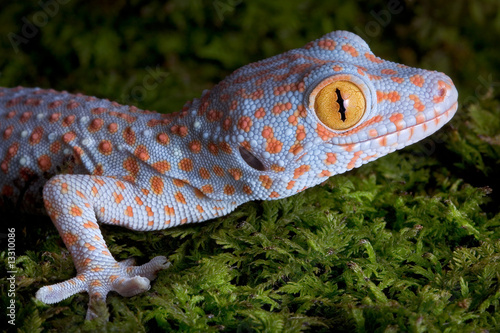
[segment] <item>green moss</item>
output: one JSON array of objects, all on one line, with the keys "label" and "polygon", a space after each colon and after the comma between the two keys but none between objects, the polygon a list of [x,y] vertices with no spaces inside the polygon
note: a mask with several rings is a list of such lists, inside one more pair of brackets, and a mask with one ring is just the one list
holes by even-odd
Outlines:
[{"label": "green moss", "polygon": [[[209,222],[149,233],[135,232],[103,225],[103,233],[114,256],[122,260],[134,255],[142,262],[157,255],[167,255],[174,265],[161,273],[148,292],[127,300],[114,294],[96,308],[103,320],[84,322],[88,298],[84,293],[53,305],[44,305],[33,298],[39,287],[67,279],[75,274],[71,259],[49,218],[6,216],[7,220],[16,222],[17,267],[16,326],[7,328],[24,332],[51,331],[243,331],[298,332],[302,330],[348,332],[475,332],[500,330],[500,225],[498,164],[500,151],[499,60],[496,44],[500,36],[500,10],[496,0],[478,3],[458,2],[455,6],[438,8],[435,1],[408,2],[402,13],[383,16],[388,9],[386,1],[375,1],[367,5],[347,1],[207,1],[132,2],[73,1],[64,4],[39,32],[15,52],[7,36],[12,32],[20,35],[24,17],[31,19],[40,9],[38,2],[8,4],[0,9],[0,86],[41,86],[99,96],[163,112],[178,111],[187,100],[197,96],[239,66],[301,46],[331,30],[344,29],[368,35],[373,51],[383,58],[415,66],[441,70],[452,76],[460,94],[460,109],[450,125],[423,142],[383,158],[285,200],[247,203],[229,215]],[[152,90],[140,90],[143,79],[157,69],[158,83]],[[9,303],[7,279],[1,278],[0,306],[5,309]],[[6,253],[1,253],[0,262],[7,272]],[[378,26],[378,35],[365,28]]]}]

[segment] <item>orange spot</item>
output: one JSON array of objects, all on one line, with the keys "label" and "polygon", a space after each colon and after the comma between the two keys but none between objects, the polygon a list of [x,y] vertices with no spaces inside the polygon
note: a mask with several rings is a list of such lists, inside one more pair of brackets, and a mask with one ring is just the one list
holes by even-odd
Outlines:
[{"label": "orange spot", "polygon": [[383,77],[376,75],[368,74],[368,78],[371,80],[379,80]]},{"label": "orange spot", "polygon": [[110,133],[116,133],[118,130],[118,125],[115,123],[110,123],[107,128]]},{"label": "orange spot", "polygon": [[188,132],[188,128],[185,126],[183,126],[175,125],[171,127],[171,131],[172,133],[181,137],[183,137],[187,136]]},{"label": "orange spot", "polygon": [[192,140],[188,145],[189,148],[191,152],[198,154],[201,150],[201,142],[198,140]]},{"label": "orange spot", "polygon": [[405,127],[401,124],[401,120],[403,120],[403,114],[399,113],[396,113],[392,115],[391,114],[390,121],[394,123],[398,131],[402,130]]},{"label": "orange spot", "polygon": [[66,106],[68,110],[72,110],[80,106],[81,105],[77,102],[73,100],[71,100]]},{"label": "orange spot", "polygon": [[87,221],[87,222],[83,224],[84,228],[91,229],[99,229],[98,225],[95,223],[91,221]]},{"label": "orange spot", "polygon": [[221,119],[223,115],[223,112],[218,110],[213,109],[209,111],[208,110],[206,117],[209,122],[213,122],[217,121]]},{"label": "orange spot", "polygon": [[218,155],[218,148],[216,144],[212,142],[210,142],[207,147],[210,153],[214,155]]},{"label": "orange spot", "polygon": [[112,145],[111,141],[107,140],[103,140],[99,143],[98,148],[99,152],[104,155],[110,155],[112,151]]},{"label": "orange spot", "polygon": [[210,178],[210,174],[208,170],[207,169],[202,167],[202,168],[199,169],[199,173],[201,178],[204,179],[208,179]]},{"label": "orange spot", "polygon": [[297,181],[289,181],[286,188],[287,189],[289,190],[293,188],[296,182]]},{"label": "orange spot", "polygon": [[25,112],[21,115],[20,122],[22,123],[26,123],[31,117],[33,113],[31,112]]},{"label": "orange spot", "polygon": [[198,189],[194,188],[193,190],[196,197],[202,199],[200,198],[204,198],[205,196],[202,191],[201,191]]},{"label": "orange spot", "polygon": [[123,190],[127,189],[126,188],[123,182],[119,181],[115,181],[117,182],[115,183],[117,187],[121,188]]},{"label": "orange spot", "polygon": [[92,281],[90,285],[94,287],[98,287],[102,286],[102,284],[99,280],[96,280]]},{"label": "orange spot", "polygon": [[362,151],[357,151],[359,152],[355,152],[353,157],[347,166],[348,169],[350,169],[354,168],[355,164],[355,163],[359,157],[362,153]]},{"label": "orange spot", "polygon": [[75,205],[72,205],[70,209],[70,214],[73,216],[81,216],[82,214],[82,209]]},{"label": "orange spot", "polygon": [[193,161],[189,158],[183,158],[178,164],[179,169],[183,170],[184,171],[189,172],[193,170]]},{"label": "orange spot", "polygon": [[417,124],[419,124],[425,122],[425,118],[424,114],[417,114],[416,119]]},{"label": "orange spot", "polygon": [[342,46],[342,50],[348,53],[353,57],[357,57],[359,55],[357,50],[351,45],[350,44],[346,44]]},{"label": "orange spot", "polygon": [[273,183],[273,181],[269,176],[265,175],[261,175],[260,177],[259,175],[259,180],[262,184],[263,187],[269,190]]},{"label": "orange spot", "polygon": [[32,145],[34,145],[38,144],[41,140],[43,136],[44,130],[40,125],[33,130],[31,135],[29,139],[29,143]]},{"label": "orange spot", "polygon": [[145,207],[148,217],[150,217],[154,216],[154,212],[152,211],[151,207],[147,206]]},{"label": "orange spot", "polygon": [[[49,119],[49,123],[54,123],[58,121],[61,115],[61,113],[54,113],[50,115],[48,119]],[[50,104],[49,105],[50,107]]]},{"label": "orange spot", "polygon": [[240,179],[242,175],[242,171],[240,169],[236,168],[232,168],[228,170],[228,172],[235,180],[239,180]]},{"label": "orange spot", "polygon": [[163,181],[160,177],[156,176],[154,176],[150,178],[150,182],[151,188],[154,194],[159,195],[161,195],[163,192],[164,185]]},{"label": "orange spot", "polygon": [[167,204],[164,208],[165,213],[167,216],[171,216],[175,215],[175,209],[173,207],[169,207]]},{"label": "orange spot", "polygon": [[409,96],[410,100],[414,101],[414,106],[413,104],[414,109],[415,109],[419,112],[421,112],[425,110],[425,105],[422,103],[417,95],[412,94],[410,95]]},{"label": "orange spot", "polygon": [[219,166],[218,167],[217,165],[213,167],[213,170],[216,175],[220,177],[223,177],[225,173],[223,168]]},{"label": "orange spot", "polygon": [[79,237],[69,232],[65,232],[67,233],[63,233],[61,237],[62,237],[63,241],[67,247],[69,247],[75,244],[79,239]]},{"label": "orange spot", "polygon": [[275,171],[276,172],[281,172],[285,171],[285,167],[280,167],[280,166],[276,164],[272,164],[271,166],[271,170]]},{"label": "orange spot", "polygon": [[283,144],[282,142],[273,137],[267,142],[266,151],[272,154],[276,154],[280,152],[281,152]]},{"label": "orange spot", "polygon": [[270,126],[264,126],[264,128],[262,132],[262,136],[266,139],[272,139],[270,138],[274,137],[273,130]]},{"label": "orange spot", "polygon": [[157,136],[157,142],[163,145],[165,145],[169,144],[170,140],[168,135],[165,133],[159,133]]},{"label": "orange spot", "polygon": [[308,165],[302,165],[300,166],[294,170],[294,179],[296,179],[298,178],[306,172],[308,172],[310,170],[310,166]]},{"label": "orange spot", "polygon": [[199,213],[204,213],[204,210],[201,205],[198,204],[196,207]]},{"label": "orange spot", "polygon": [[135,149],[134,154],[136,156],[141,160],[143,161],[147,161],[150,158],[149,153],[145,145],[140,145]]},{"label": "orange spot", "polygon": [[175,200],[180,203],[182,204],[186,204],[186,201],[182,193],[180,192],[176,192],[174,196]]},{"label": "orange spot", "polygon": [[230,129],[232,124],[232,120],[231,117],[227,117],[223,122],[223,129],[227,131],[228,130]]},{"label": "orange spot", "polygon": [[104,123],[104,121],[100,118],[94,118],[90,123],[88,127],[88,131],[91,133],[94,133],[100,130],[102,127]]},{"label": "orange spot", "polygon": [[305,129],[303,125],[299,125],[297,128],[296,133],[296,139],[299,141],[303,141],[301,140],[305,139],[306,135]]},{"label": "orange spot", "polygon": [[334,40],[328,39],[323,39],[319,41],[318,42],[318,46],[323,49],[327,50],[332,51],[334,50],[336,46],[336,42]]},{"label": "orange spot", "polygon": [[410,79],[409,79],[411,83],[419,87],[422,87],[425,81],[425,80],[421,75],[418,74],[411,76]]},{"label": "orange spot", "polygon": [[247,116],[242,116],[238,121],[238,128],[246,132],[249,132],[253,123],[251,118]]},{"label": "orange spot", "polygon": [[133,209],[131,206],[127,206],[125,211],[125,215],[130,216],[128,217],[132,217],[134,216]]},{"label": "orange spot", "polygon": [[123,140],[129,145],[134,145],[136,141],[136,135],[134,131],[133,131],[131,127],[127,127],[122,133]]},{"label": "orange spot", "polygon": [[284,103],[279,102],[273,107],[272,112],[276,115],[282,114],[280,113],[282,112],[291,109],[292,105],[290,102]]},{"label": "orange spot", "polygon": [[364,54],[366,58],[367,59],[372,62],[375,63],[382,63],[385,61],[381,59],[372,54],[367,52],[367,53]]},{"label": "orange spot", "polygon": [[75,119],[75,115],[70,115],[66,117],[63,120],[61,125],[64,127],[68,127],[68,126],[72,125]]},{"label": "orange spot", "polygon": [[243,192],[248,195],[251,195],[253,192],[251,188],[249,187],[251,186],[245,185],[242,188]]},{"label": "orange spot", "polygon": [[163,174],[168,171],[170,170],[170,163],[166,161],[162,160],[164,161],[159,161],[152,164],[152,167],[159,172]]},{"label": "orange spot", "polygon": [[398,77],[391,77],[391,80],[395,82],[395,83],[399,83],[399,84],[405,81],[403,80],[405,79]]},{"label": "orange spot", "polygon": [[143,202],[140,197],[136,196],[135,199],[136,203],[140,206],[144,205],[143,204]]},{"label": "orange spot", "polygon": [[327,153],[327,158],[325,160],[325,164],[327,165],[331,165],[335,164],[337,160],[336,155],[335,153]]},{"label": "orange spot", "polygon": [[50,169],[52,165],[51,158],[47,155],[43,155],[38,158],[38,165],[40,169],[42,172],[46,172]]},{"label": "orange spot", "polygon": [[260,119],[262,119],[266,114],[265,109],[262,107],[258,108],[255,112],[255,118]]},{"label": "orange spot", "polygon": [[13,130],[13,126],[11,124],[10,126],[6,128],[3,134],[3,139],[5,140],[9,139],[12,134]]},{"label": "orange spot", "polygon": [[212,185],[208,184],[206,185],[205,185],[201,187],[201,191],[206,194],[208,194],[213,193],[213,189]]},{"label": "orange spot", "polygon": [[175,178],[173,178],[172,181],[175,186],[179,187],[183,187],[187,184],[185,182],[179,179]]},{"label": "orange spot", "polygon": [[219,146],[222,151],[227,154],[232,154],[232,150],[231,146],[227,143],[226,142],[223,142],[219,143]]},{"label": "orange spot", "polygon": [[116,204],[118,204],[124,199],[122,194],[119,194],[115,192],[112,193],[112,194],[114,198]]},{"label": "orange spot", "polygon": [[73,132],[72,131],[65,133],[62,137],[62,139],[64,143],[68,143],[72,141],[76,138],[76,134]]},{"label": "orange spot", "polygon": [[387,100],[390,102],[395,102],[400,100],[400,96],[398,92],[396,91],[387,92],[387,93],[377,90],[376,95],[377,93],[377,102],[379,103],[385,100]]},{"label": "orange spot", "polygon": [[392,69],[382,69],[381,72],[381,74],[392,75],[398,74],[396,73],[398,72]]},{"label": "orange spot", "polygon": [[224,194],[229,195],[233,195],[235,193],[235,189],[234,186],[228,184],[224,186]]}]

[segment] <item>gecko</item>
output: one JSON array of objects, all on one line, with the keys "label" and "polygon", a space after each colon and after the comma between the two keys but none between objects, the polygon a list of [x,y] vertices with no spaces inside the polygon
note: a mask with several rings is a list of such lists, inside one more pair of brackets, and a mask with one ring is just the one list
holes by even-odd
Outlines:
[{"label": "gecko", "polygon": [[76,266],[76,277],[39,289],[35,298],[47,304],[55,303],[81,292],[89,293],[88,320],[98,316],[92,309],[93,302],[104,301],[111,290],[128,297],[147,291],[157,273],[169,265],[165,256],[159,256],[140,266],[135,266],[133,260],[116,261],[106,246],[98,223],[117,225],[137,231],[159,230],[189,223],[205,221],[228,214],[241,204],[254,200],[274,200],[290,196],[323,182],[330,177],[360,166],[423,139],[438,130],[452,118],[457,109],[457,91],[451,79],[443,73],[410,67],[381,59],[373,54],[364,39],[348,31],[334,31],[299,48],[239,68],[201,96],[190,101],[177,113],[163,114],[84,95],[39,88],[0,88],[0,205],[49,214]]}]

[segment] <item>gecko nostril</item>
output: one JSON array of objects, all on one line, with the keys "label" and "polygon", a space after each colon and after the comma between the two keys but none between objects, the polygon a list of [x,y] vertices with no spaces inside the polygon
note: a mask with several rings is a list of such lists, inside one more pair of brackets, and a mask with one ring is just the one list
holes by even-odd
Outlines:
[{"label": "gecko nostril", "polygon": [[261,171],[265,171],[266,169],[262,162],[249,151],[245,148],[241,146],[240,145],[239,150],[240,154],[244,161],[251,167],[257,170]]},{"label": "gecko nostril", "polygon": [[440,88],[438,91],[438,96],[440,97],[444,97],[446,94],[446,89],[444,88]]}]

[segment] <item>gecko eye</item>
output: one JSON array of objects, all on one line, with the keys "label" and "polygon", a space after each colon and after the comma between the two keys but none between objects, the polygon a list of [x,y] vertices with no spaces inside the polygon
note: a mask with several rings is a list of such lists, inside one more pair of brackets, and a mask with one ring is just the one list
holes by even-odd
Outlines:
[{"label": "gecko eye", "polygon": [[241,156],[246,163],[251,167],[257,170],[261,171],[265,171],[266,169],[262,162],[249,151],[245,148],[241,146],[240,145],[239,150]]},{"label": "gecko eye", "polygon": [[366,110],[366,100],[364,95],[360,88],[354,83],[347,81],[335,81],[323,87],[322,87],[315,98],[314,107],[316,113],[321,122],[331,129],[336,130],[346,130],[355,126],[362,118]]}]

